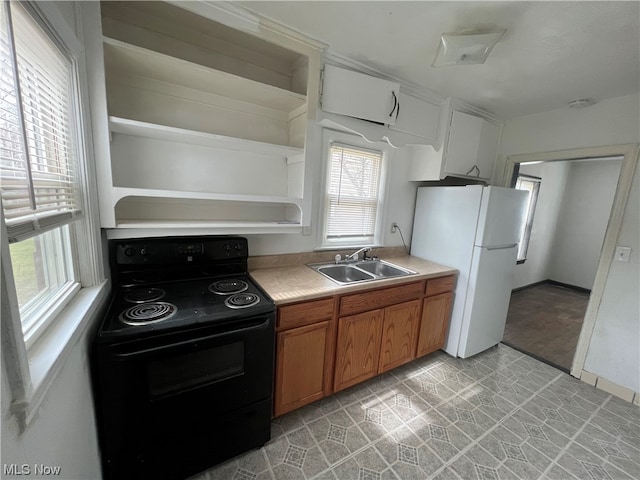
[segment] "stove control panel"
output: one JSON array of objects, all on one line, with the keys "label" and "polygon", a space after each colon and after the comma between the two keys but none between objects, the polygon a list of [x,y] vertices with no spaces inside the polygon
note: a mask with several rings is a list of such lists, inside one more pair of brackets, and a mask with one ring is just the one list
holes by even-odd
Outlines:
[{"label": "stove control panel", "polygon": [[112,240],[112,255],[115,255],[116,263],[120,265],[153,265],[190,264],[194,265],[223,260],[246,260],[248,256],[248,243],[246,238],[242,237],[214,236],[204,237],[174,237],[116,240]]}]

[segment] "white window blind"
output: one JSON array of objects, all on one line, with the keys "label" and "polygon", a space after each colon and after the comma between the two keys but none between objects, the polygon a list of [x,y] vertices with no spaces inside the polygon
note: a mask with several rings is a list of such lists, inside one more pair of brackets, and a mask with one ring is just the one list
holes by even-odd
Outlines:
[{"label": "white window blind", "polygon": [[15,241],[69,223],[81,212],[80,204],[75,131],[75,125],[70,125],[70,119],[75,119],[73,97],[74,65],[45,31],[18,2],[3,2],[0,48],[0,190],[10,241]]},{"label": "white window blind", "polygon": [[373,241],[375,233],[378,208],[378,201],[382,160],[382,152],[354,147],[333,142],[330,146],[329,172],[327,192],[327,210],[326,239],[360,238]]}]

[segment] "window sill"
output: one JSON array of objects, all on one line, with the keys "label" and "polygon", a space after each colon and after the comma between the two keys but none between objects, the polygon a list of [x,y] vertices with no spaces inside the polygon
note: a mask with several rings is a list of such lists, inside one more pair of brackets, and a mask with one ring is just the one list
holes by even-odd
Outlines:
[{"label": "window sill", "polygon": [[106,279],[100,285],[81,289],[75,297],[61,312],[55,322],[42,334],[28,351],[29,367],[31,378],[31,387],[26,398],[14,402],[11,406],[11,411],[17,418],[20,429],[24,431],[33,419],[54,380],[61,369],[73,348],[82,337],[103,307],[109,290]]}]

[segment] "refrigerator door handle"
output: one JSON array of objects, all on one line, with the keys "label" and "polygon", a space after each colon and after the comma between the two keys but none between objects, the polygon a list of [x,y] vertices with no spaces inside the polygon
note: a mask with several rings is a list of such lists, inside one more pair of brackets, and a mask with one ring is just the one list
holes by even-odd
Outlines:
[{"label": "refrigerator door handle", "polygon": [[494,250],[509,249],[517,246],[518,245],[517,243],[513,243],[513,244],[504,245],[491,247],[486,247],[487,250]]}]

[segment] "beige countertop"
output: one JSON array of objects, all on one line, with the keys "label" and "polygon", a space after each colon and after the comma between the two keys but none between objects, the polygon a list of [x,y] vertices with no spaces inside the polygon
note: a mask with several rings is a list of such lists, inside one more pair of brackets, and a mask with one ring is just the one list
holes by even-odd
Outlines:
[{"label": "beige countertop", "polygon": [[347,285],[340,285],[327,278],[306,265],[287,265],[287,266],[251,269],[250,274],[278,305],[334,295],[360,291],[372,288],[387,286],[419,280],[438,277],[458,273],[455,269],[415,257],[409,256],[397,256],[381,259],[416,272],[412,275],[358,283]]}]

